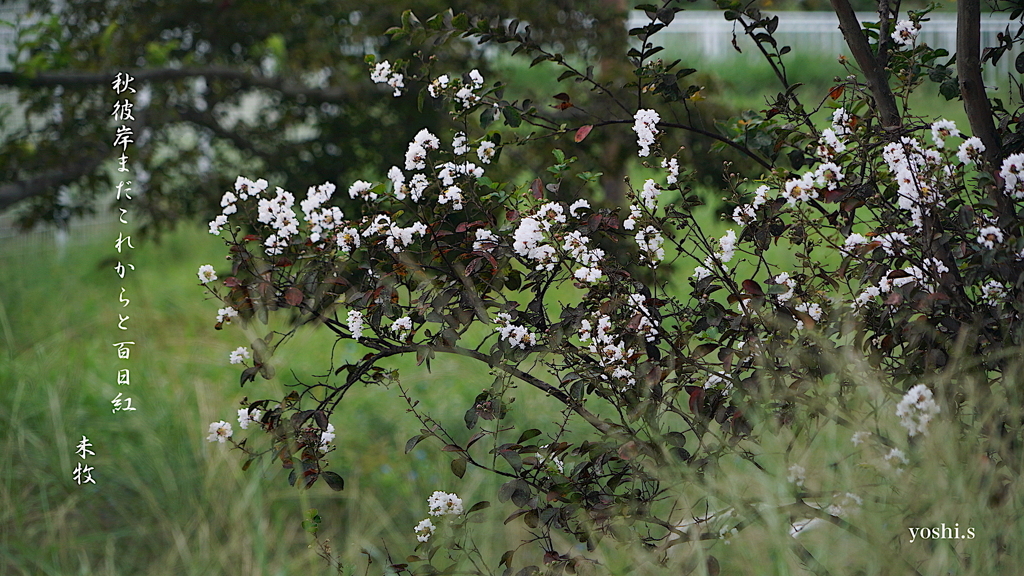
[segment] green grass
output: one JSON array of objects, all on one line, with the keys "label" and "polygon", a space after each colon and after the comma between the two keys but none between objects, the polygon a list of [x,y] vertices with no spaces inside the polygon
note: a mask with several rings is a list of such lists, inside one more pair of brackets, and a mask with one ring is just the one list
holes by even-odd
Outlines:
[{"label": "green grass", "polygon": [[[0,477],[0,574],[286,574],[327,572],[299,525],[305,509],[316,507],[324,519],[322,534],[344,558],[358,565],[365,549],[378,564],[385,559],[384,541],[399,559],[413,550],[412,525],[426,515],[425,498],[435,489],[459,492],[468,502],[495,500],[496,479],[471,470],[461,482],[448,472],[448,458],[426,443],[404,456],[404,442],[420,428],[392,388],[355,388],[332,418],[339,431],[331,467],[347,478],[346,490],[336,494],[321,485],[303,494],[287,486],[283,471],[271,462],[242,473],[240,454],[204,440],[209,421],[232,419],[239,399],[280,396],[283,383],[322,371],[329,354],[329,339],[313,330],[301,333],[274,358],[280,372],[276,382],[259,381],[239,390],[237,368],[226,364],[227,352],[246,341],[238,327],[213,331],[216,302],[205,301],[194,275],[199,263],[220,262],[223,247],[211,236],[185,228],[156,244],[143,244],[132,256],[137,272],[126,279],[133,349],[131,387],[119,389],[113,381],[118,364],[109,343],[120,339],[115,326],[120,281],[110,268],[108,242],[80,242],[63,261],[45,254],[26,259],[5,255],[0,291],[9,329],[0,363],[3,470]],[[826,506],[833,496],[853,492],[865,503],[848,517],[867,539],[828,525],[809,532],[798,540],[834,574],[903,574],[910,562],[922,573],[1001,574],[1001,562],[1024,560],[1019,480],[987,464],[973,438],[957,440],[958,430],[939,419],[928,438],[907,445],[894,415],[895,396],[879,382],[865,377],[863,388],[837,404],[836,389],[809,390],[809,404],[826,406],[866,429],[893,439],[912,459],[902,473],[885,466],[883,444],[851,445],[852,430],[807,412],[788,425],[763,421],[764,441],[747,446],[767,472],[760,472],[741,459],[725,459],[702,479],[680,471],[683,481],[669,489],[680,523],[699,510],[718,511],[742,504],[760,507],[763,521],[745,528],[728,545],[720,541],[701,548],[680,544],[664,555],[665,567],[606,543],[596,553],[614,574],[651,574],[703,565],[707,554],[717,557],[724,573],[805,574],[788,535],[787,514],[778,508],[794,502],[794,487],[785,480],[789,464],[807,468],[807,487]],[[430,374],[405,358],[398,363],[403,382],[422,403],[420,408],[456,430],[473,395],[492,381],[485,371],[460,361],[436,361]],[[512,507],[495,504],[474,534],[490,561],[525,538],[516,523],[500,524]],[[908,542],[907,528],[944,523],[976,528],[976,540]],[[71,479],[76,441],[84,434],[93,442],[96,485],[77,486]],[[515,418],[529,426],[554,421],[543,400],[524,390],[516,393]],[[129,391],[138,411],[111,414],[109,401],[119,391]],[[1005,486],[1010,500],[994,507],[989,500]],[[524,552],[517,562],[540,561]]]}]

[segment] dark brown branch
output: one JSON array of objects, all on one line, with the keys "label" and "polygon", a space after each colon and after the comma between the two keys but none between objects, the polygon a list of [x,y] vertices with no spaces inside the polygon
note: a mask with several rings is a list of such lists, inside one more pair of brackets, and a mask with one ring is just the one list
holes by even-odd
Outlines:
[{"label": "dark brown branch", "polygon": [[984,156],[990,168],[996,167],[1002,157],[1001,143],[993,121],[991,106],[984,87],[980,57],[980,0],[958,0],[957,6],[956,47],[957,69],[964,106],[973,134],[981,140],[985,147]]},{"label": "dark brown branch", "polygon": [[[25,180],[8,183],[0,185],[0,211],[8,207],[31,197],[43,194],[52,189],[75,181],[95,171],[107,157],[112,149],[107,149],[108,155],[97,151],[77,161],[66,165],[62,168],[46,172],[39,176]],[[96,148],[104,148],[102,145]]]},{"label": "dark brown branch", "polygon": [[[259,87],[277,91],[288,97],[303,97],[322,102],[348,101],[366,95],[366,89],[356,83],[347,83],[343,86],[333,86],[325,88],[310,88],[281,77],[268,77],[249,73],[235,68],[212,66],[210,67],[173,69],[169,68],[157,69],[139,69],[122,71],[132,76],[137,83],[148,82],[162,82],[201,77],[207,80],[231,80],[240,82],[244,87]],[[89,72],[65,71],[43,73],[33,76],[12,72],[0,72],[0,85],[27,88],[62,86],[68,88],[87,88],[97,86],[109,86],[117,72]]]},{"label": "dark brown branch", "polygon": [[560,401],[579,415],[598,430],[606,434],[611,432],[612,426],[585,408],[581,404],[570,397],[563,391],[554,387],[540,379],[513,366],[492,360],[490,356],[474,350],[458,347],[433,347],[434,352],[449,353],[470,357],[481,361],[493,368],[500,369],[508,374],[537,388]]},{"label": "dark brown branch", "polygon": [[890,87],[884,70],[872,52],[867,39],[863,32],[859,21],[848,0],[830,0],[833,8],[839,19],[839,27],[858,65],[864,74],[867,86],[875,101],[876,111],[884,128],[890,129],[897,128],[902,124],[895,97]]},{"label": "dark brown branch", "polygon": [[[698,128],[681,123],[663,122],[659,122],[658,126],[663,127],[680,129],[698,134],[723,143],[737,150],[758,163],[767,170],[772,170],[773,165],[758,155],[748,148],[724,136]],[[611,120],[593,124],[594,127],[617,124],[630,124],[634,120]]]}]

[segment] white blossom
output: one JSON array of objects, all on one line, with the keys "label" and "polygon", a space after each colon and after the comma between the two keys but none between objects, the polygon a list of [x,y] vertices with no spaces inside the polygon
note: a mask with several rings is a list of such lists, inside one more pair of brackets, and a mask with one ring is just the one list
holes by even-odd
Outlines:
[{"label": "white blossom", "polygon": [[799,487],[803,486],[806,479],[806,470],[801,466],[797,464],[791,464],[788,469],[787,481],[794,484]]},{"label": "white blossom", "polygon": [[204,265],[199,268],[198,272],[198,276],[201,282],[204,284],[217,280],[217,278],[213,265]]},{"label": "white blossom", "polygon": [[647,179],[642,189],[641,196],[644,206],[653,211],[657,208],[657,200],[661,193],[661,191],[653,179]]},{"label": "white blossom", "polygon": [[1005,301],[1006,295],[1006,289],[1003,284],[995,280],[991,280],[982,287],[982,295],[988,305],[995,306],[999,306]]},{"label": "white blossom", "polygon": [[232,319],[238,316],[238,311],[232,307],[226,307],[218,310],[217,321],[219,323],[230,323]]},{"label": "white blossom", "polygon": [[250,354],[249,350],[245,347],[239,347],[230,353],[229,358],[229,362],[232,364],[241,364],[245,360],[250,358]]},{"label": "white blossom", "polygon": [[457,132],[453,139],[453,153],[458,156],[461,156],[466,154],[471,150],[467,143],[468,139],[464,132]]},{"label": "white blossom", "polygon": [[419,542],[427,542],[435,531],[435,526],[429,518],[421,521],[415,526],[414,531]]},{"label": "white blossom", "polygon": [[489,251],[498,245],[500,239],[498,236],[489,230],[481,228],[476,230],[475,235],[475,240],[473,246],[473,251]]},{"label": "white blossom", "polygon": [[450,494],[440,491],[435,491],[428,499],[429,512],[431,516],[454,515],[461,515],[463,512],[463,501],[455,494]]},{"label": "white blossom", "polygon": [[335,427],[329,422],[326,429],[321,431],[321,435],[319,449],[320,453],[327,453],[330,449],[330,443],[336,438]]},{"label": "white blossom", "polygon": [[640,149],[638,155],[642,158],[650,155],[650,146],[654,144],[658,133],[657,123],[660,122],[660,116],[655,110],[649,109],[642,109],[637,111],[634,117],[635,122],[632,130],[637,134],[637,142]]},{"label": "white blossom", "polygon": [[350,310],[347,315],[347,325],[354,339],[358,341],[362,336],[364,325],[364,318],[362,312],[358,310]]},{"label": "white blossom", "polygon": [[231,424],[225,421],[218,421],[210,424],[209,429],[209,434],[207,438],[208,442],[216,442],[225,443],[227,439],[231,437],[233,433]]},{"label": "white blossom", "polygon": [[489,164],[493,158],[496,152],[496,146],[493,142],[487,141],[482,141],[477,149],[477,155],[483,164]]},{"label": "white blossom", "polygon": [[669,185],[677,183],[679,172],[679,166],[678,161],[675,157],[663,159],[661,166],[667,169],[668,175],[666,180]]},{"label": "white blossom", "polygon": [[977,242],[986,248],[993,249],[995,244],[1003,243],[1003,233],[1000,228],[993,226],[988,226],[980,229],[979,228]]},{"label": "white blossom", "polygon": [[957,157],[963,164],[967,165],[976,162],[981,159],[981,155],[986,149],[980,138],[972,137],[963,142],[958,149]]},{"label": "white blossom", "polygon": [[237,411],[239,425],[241,429],[248,429],[248,426],[252,423],[259,423],[262,416],[262,410],[256,409],[242,408]]},{"label": "white blossom", "polygon": [[449,86],[449,76],[443,74],[432,81],[428,87],[428,91],[431,97],[438,98],[443,90]]},{"label": "white blossom", "polygon": [[911,388],[897,405],[896,415],[901,419],[901,424],[907,429],[910,436],[914,436],[919,433],[923,435],[927,433],[927,427],[932,418],[940,412],[940,406],[934,401],[932,392],[922,383]]},{"label": "white blossom", "polygon": [[901,46],[905,46],[913,44],[917,37],[920,31],[920,25],[910,20],[902,20],[897,23],[894,31],[891,36],[896,43]]},{"label": "white blossom", "polygon": [[945,139],[949,137],[959,137],[961,134],[953,121],[945,119],[941,119],[931,124],[931,132],[933,141],[937,147],[942,148],[945,144]]},{"label": "white blossom", "polygon": [[580,216],[576,213],[580,210],[585,209],[589,210],[591,207],[589,203],[586,199],[578,199],[571,204],[569,208],[569,212],[570,216],[574,218],[578,218]]},{"label": "white blossom", "polygon": [[395,320],[390,327],[390,329],[396,336],[400,338],[412,330],[413,326],[411,318],[408,315]]}]

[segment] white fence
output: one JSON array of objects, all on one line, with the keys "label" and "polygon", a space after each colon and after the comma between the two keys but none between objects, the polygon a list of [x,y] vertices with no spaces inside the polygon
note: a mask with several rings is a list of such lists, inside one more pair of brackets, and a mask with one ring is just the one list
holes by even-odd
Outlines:
[{"label": "white fence", "polygon": [[[724,18],[722,11],[688,11],[678,13],[672,23],[654,38],[673,50],[708,59],[723,59],[737,54],[731,43],[734,33],[743,52],[754,57],[759,57],[752,41],[744,36],[742,27]],[[842,54],[849,56],[849,50],[839,30],[838,20],[834,12],[778,12],[779,24],[775,35],[780,44],[791,46],[794,53],[819,54],[834,58]],[[933,13],[923,25],[918,40],[934,48],[946,48],[951,54],[955,52],[956,34],[956,15],[952,13]],[[1019,23],[1000,15],[983,15],[981,25],[981,40],[983,48],[997,45],[996,35],[1008,28],[1015,32]],[[987,70],[986,82],[993,82],[1011,72],[1016,52],[1002,57],[996,70]],[[650,21],[643,12],[633,11],[629,19],[629,28],[643,26]],[[877,22],[878,16],[874,13],[857,13],[858,18],[863,22]]]}]

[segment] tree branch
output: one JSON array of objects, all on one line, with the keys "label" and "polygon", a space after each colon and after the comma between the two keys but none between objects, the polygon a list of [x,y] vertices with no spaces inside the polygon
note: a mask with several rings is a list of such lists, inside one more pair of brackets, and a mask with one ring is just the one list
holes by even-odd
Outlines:
[{"label": "tree branch", "polygon": [[980,0],[958,0],[957,5],[956,46],[957,70],[964,107],[973,133],[981,140],[985,147],[984,156],[991,169],[996,167],[1002,158],[1001,143],[993,121],[991,107],[985,89],[982,77],[980,55]]},{"label": "tree branch", "polygon": [[872,52],[856,15],[848,0],[830,0],[834,10],[839,19],[839,27],[858,65],[865,76],[866,83],[875,101],[876,111],[884,128],[890,129],[897,128],[902,124],[895,97],[888,83],[885,72]]},{"label": "tree branch", "polygon": [[[95,171],[108,155],[98,151],[60,169],[52,170],[34,178],[0,185],[0,211],[25,199],[42,194],[55,187],[73,182]],[[103,147],[97,145],[97,149]]]},{"label": "tree branch", "polygon": [[[201,77],[207,80],[232,80],[240,82],[243,86],[265,88],[277,91],[289,97],[303,97],[318,101],[329,102],[348,101],[368,94],[366,89],[357,83],[347,83],[342,86],[333,86],[325,88],[310,88],[281,77],[268,77],[249,73],[238,69],[220,66],[186,68],[138,69],[123,71],[131,76],[138,82],[160,82]],[[60,72],[46,72],[31,76],[15,72],[0,72],[0,86],[31,88],[62,86],[68,88],[86,88],[110,84],[117,72],[94,72],[62,71]]]}]

